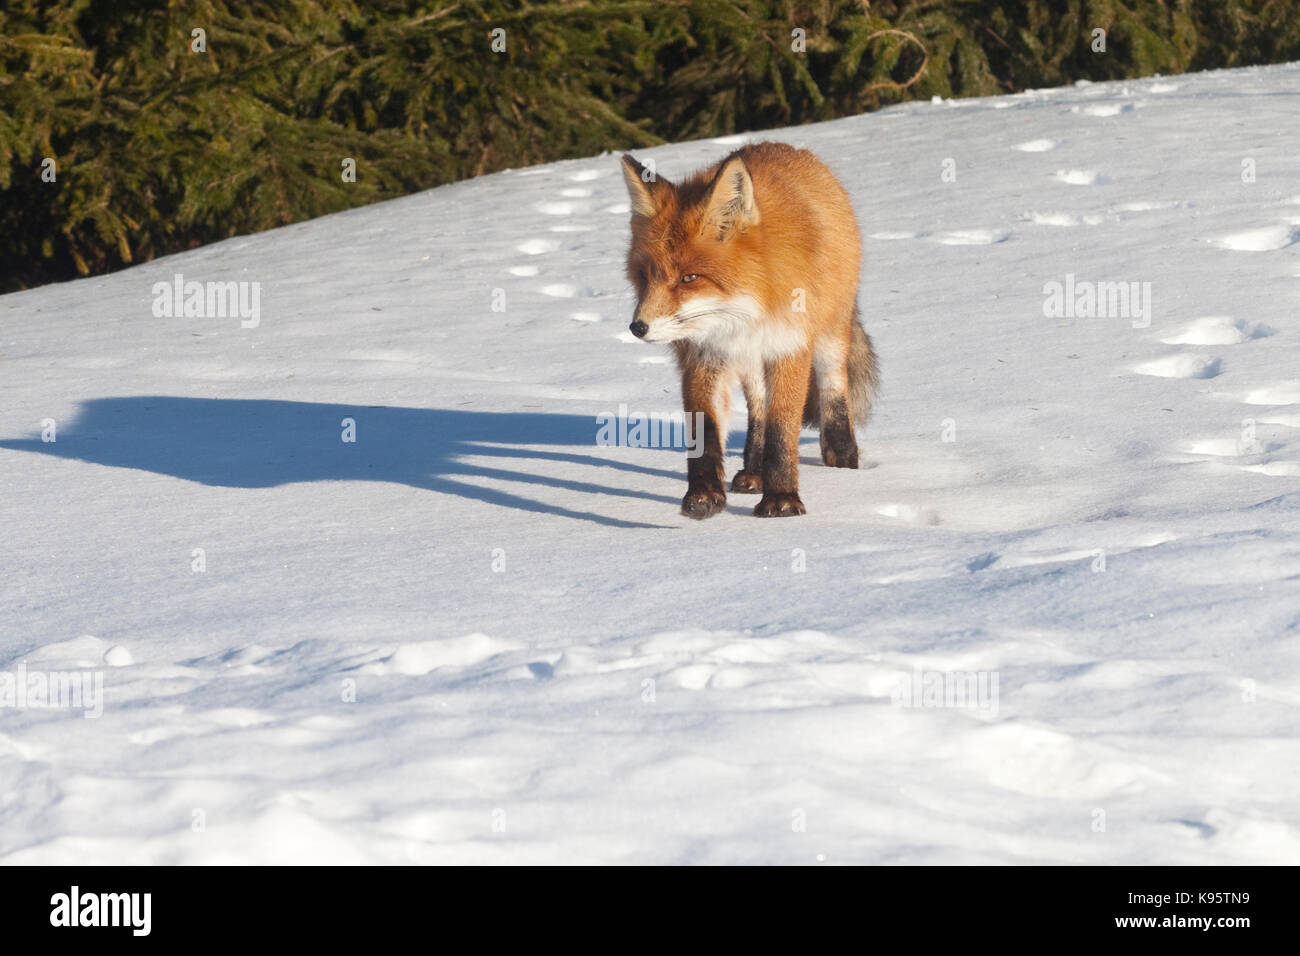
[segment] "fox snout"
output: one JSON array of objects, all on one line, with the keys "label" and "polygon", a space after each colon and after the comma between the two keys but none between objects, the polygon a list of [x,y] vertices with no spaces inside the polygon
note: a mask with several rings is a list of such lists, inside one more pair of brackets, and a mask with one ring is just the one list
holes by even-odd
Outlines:
[{"label": "fox snout", "polygon": [[685,317],[678,309],[667,310],[660,313],[655,311],[653,304],[649,307],[638,307],[628,329],[637,339],[649,343],[665,343],[689,335],[690,329],[689,323],[684,321]]}]

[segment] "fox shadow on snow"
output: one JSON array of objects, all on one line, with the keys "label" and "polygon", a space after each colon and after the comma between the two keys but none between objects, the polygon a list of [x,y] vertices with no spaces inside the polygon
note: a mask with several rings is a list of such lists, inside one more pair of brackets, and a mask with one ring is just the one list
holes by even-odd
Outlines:
[{"label": "fox shadow on snow", "polygon": [[[573,447],[594,446],[597,429],[596,417],[565,414],[340,405],[273,400],[216,399],[162,396],[97,398],[83,403],[76,419],[58,430],[55,443],[34,438],[0,441],[0,448],[39,453],[116,467],[143,470],[213,486],[240,488],[267,488],[295,482],[358,480],[392,482],[518,510],[562,516],[615,527],[664,527],[564,507],[537,498],[475,484],[474,479],[516,483],[526,488],[527,495],[544,495],[547,489],[578,491],[601,497],[649,499],[676,507],[680,497],[624,489],[604,483],[538,474],[531,462],[569,463],[685,481],[683,451],[672,451],[675,469],[643,467],[599,455],[571,451]],[[341,441],[344,418],[355,420],[356,442]],[[662,450],[642,449],[665,462]],[[496,460],[497,465],[467,461],[471,458]]]}]

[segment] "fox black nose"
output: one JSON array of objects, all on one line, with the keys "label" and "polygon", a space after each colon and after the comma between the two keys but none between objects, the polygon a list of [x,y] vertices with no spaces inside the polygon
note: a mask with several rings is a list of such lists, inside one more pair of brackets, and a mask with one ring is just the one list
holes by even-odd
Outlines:
[{"label": "fox black nose", "polygon": [[631,332],[638,338],[643,338],[648,330],[648,324],[636,318],[629,326]]}]

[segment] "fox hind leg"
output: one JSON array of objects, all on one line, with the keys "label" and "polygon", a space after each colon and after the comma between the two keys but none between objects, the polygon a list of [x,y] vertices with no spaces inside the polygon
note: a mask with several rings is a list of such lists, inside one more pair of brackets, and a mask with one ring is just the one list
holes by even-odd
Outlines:
[{"label": "fox hind leg", "polygon": [[764,431],[762,486],[763,495],[753,513],[761,517],[802,515],[806,511],[798,493],[798,442],[810,371],[811,351],[805,350],[799,353],[768,362],[766,366],[765,384],[768,395],[767,414]]},{"label": "fox hind leg", "polygon": [[815,343],[813,351],[812,373],[815,383],[822,460],[828,467],[859,468],[859,452],[850,411],[849,360],[851,343],[849,326],[842,334],[824,335]]}]

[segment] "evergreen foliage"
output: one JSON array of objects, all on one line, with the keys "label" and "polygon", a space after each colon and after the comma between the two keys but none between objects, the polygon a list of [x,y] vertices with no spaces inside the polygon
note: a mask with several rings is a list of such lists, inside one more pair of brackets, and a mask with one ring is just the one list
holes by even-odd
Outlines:
[{"label": "evergreen foliage", "polygon": [[[1287,0],[468,0],[279,0],[275,2],[131,0],[8,0],[0,12],[0,292],[107,270],[241,233],[257,231],[498,169],[619,149],[851,115],[910,98],[974,96],[1052,85],[1300,59],[1300,5]],[[1106,53],[1092,50],[1092,30],[1106,30]],[[345,158],[356,160],[355,183],[341,175]],[[41,178],[47,157],[55,161],[55,182]],[[194,30],[205,32],[206,49],[195,50]]]}]

